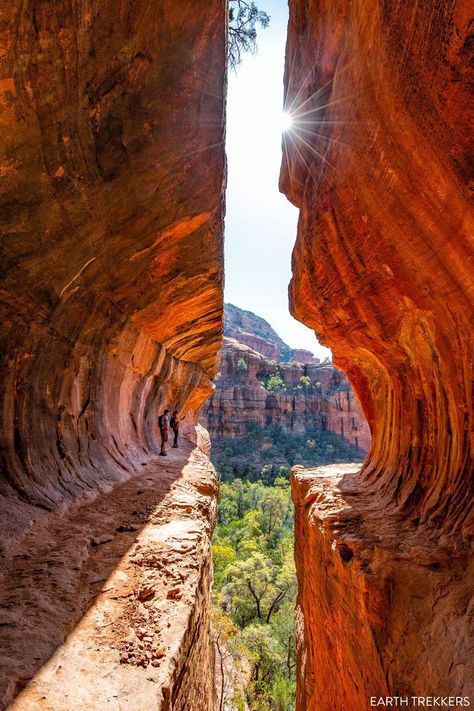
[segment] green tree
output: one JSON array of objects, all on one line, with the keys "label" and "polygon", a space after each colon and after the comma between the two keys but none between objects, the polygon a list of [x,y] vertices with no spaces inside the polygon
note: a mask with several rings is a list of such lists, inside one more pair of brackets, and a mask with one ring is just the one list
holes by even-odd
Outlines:
[{"label": "green tree", "polygon": [[277,640],[282,660],[281,669],[289,679],[294,678],[294,673],[296,665],[296,646],[294,616],[294,604],[292,599],[288,599],[279,611],[274,617],[271,623],[271,631],[273,638]]},{"label": "green tree", "polygon": [[304,389],[310,389],[311,385],[311,381],[310,377],[304,375],[300,377],[299,382],[301,384]]},{"label": "green tree", "polygon": [[262,518],[262,529],[265,534],[269,535],[273,533],[276,529],[280,529],[287,520],[290,515],[291,502],[289,500],[288,491],[277,486],[275,487],[266,487],[262,500],[261,506]]},{"label": "green tree", "polygon": [[286,390],[286,386],[280,374],[277,373],[272,375],[268,378],[265,388],[270,392],[284,391]]},{"label": "green tree", "polygon": [[216,659],[219,669],[218,699],[219,711],[223,711],[226,706],[235,701],[235,707],[244,709],[245,705],[239,704],[238,682],[240,675],[240,660],[249,653],[243,646],[239,636],[239,630],[232,622],[228,615],[214,608],[211,615],[211,633],[216,653]]},{"label": "green tree", "polygon": [[[288,484],[289,475],[290,471],[288,466],[280,466],[278,469],[278,478],[281,479],[285,479],[287,484]],[[276,485],[276,481],[275,479],[275,483]]]},{"label": "green tree", "polygon": [[241,372],[242,373],[247,373],[248,371],[248,366],[246,362],[243,358],[239,358],[237,362],[237,371]]},{"label": "green tree", "polygon": [[257,24],[263,29],[268,27],[270,21],[270,17],[265,11],[259,10],[254,2],[246,2],[246,0],[229,0],[229,23],[228,56],[230,67],[235,70],[242,60],[242,55],[246,52],[255,53],[257,46]]},{"label": "green tree", "polygon": [[268,624],[286,596],[294,589],[294,569],[285,561],[281,567],[275,564],[269,556],[255,550],[244,560],[240,560],[226,570],[228,582],[223,586],[222,597],[224,607],[232,611],[234,621],[241,626],[247,625],[253,620]]},{"label": "green tree", "polygon": [[230,545],[223,544],[215,541],[212,546],[212,552],[214,568],[214,585],[218,588],[220,588],[224,580],[225,572],[226,568],[235,562],[237,555],[234,548]]},{"label": "green tree", "polygon": [[[295,688],[295,636],[293,618],[296,583],[294,566],[292,529],[293,515],[287,469],[283,468],[282,476],[276,476],[272,486],[265,485],[260,479],[255,482],[239,479],[221,485],[218,524],[213,543],[214,577],[214,605],[213,630],[217,662],[220,667],[219,684],[220,707],[242,711],[247,708],[257,711],[282,710],[289,711],[294,708]],[[242,684],[242,675],[251,672],[250,683]],[[280,438],[285,434],[278,428],[273,428]],[[275,476],[268,468],[268,476]]]},{"label": "green tree", "polygon": [[277,711],[292,711],[295,707],[296,681],[278,672],[274,676],[271,686],[270,698],[271,700],[271,708]]},{"label": "green tree", "polygon": [[242,643],[249,653],[249,658],[253,661],[252,678],[253,682],[266,682],[270,681],[271,675],[278,667],[279,662],[277,644],[271,635],[271,630],[268,624],[254,624],[248,626],[241,635]]}]

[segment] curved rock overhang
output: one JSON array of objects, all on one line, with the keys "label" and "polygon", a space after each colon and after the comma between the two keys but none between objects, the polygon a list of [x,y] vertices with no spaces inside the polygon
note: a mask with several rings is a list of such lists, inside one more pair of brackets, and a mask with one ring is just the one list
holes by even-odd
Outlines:
[{"label": "curved rock overhang", "polygon": [[291,484],[296,508],[295,551],[298,580],[297,621],[298,653],[297,708],[306,711],[355,711],[403,698],[403,705],[438,703],[441,696],[473,697],[472,639],[469,601],[472,597],[473,460],[472,357],[474,266],[470,157],[472,146],[472,9],[465,0],[422,2],[391,0],[291,0],[286,63],[286,110],[292,114],[294,124],[285,137],[280,187],[300,210],[290,289],[291,310],[297,318],[313,328],[333,351],[335,364],[347,372],[371,427],[372,447],[362,470],[337,465],[312,471],[294,470]]},{"label": "curved rock overhang", "polygon": [[222,332],[224,144],[224,114],[226,83],[225,8],[219,0],[208,2],[124,2],[75,2],[6,3],[0,12],[1,72],[0,82],[2,267],[1,330],[2,425],[0,435],[2,470],[0,489],[11,515],[11,495],[25,503],[12,530],[27,524],[32,505],[49,510],[61,502],[110,484],[133,471],[141,459],[156,450],[158,410],[165,404],[193,415],[210,391]]},{"label": "curved rock overhang", "polygon": [[372,448],[361,476],[383,495],[385,504],[422,523],[467,534],[472,529],[473,481],[472,337],[474,314],[473,215],[470,188],[472,177],[472,7],[465,0],[418,3],[374,0],[351,2],[291,0],[286,65],[286,107],[293,117],[293,129],[285,139],[280,189],[301,209],[289,297],[293,314],[314,329],[334,352],[335,363],[347,372],[360,400],[372,432]]}]

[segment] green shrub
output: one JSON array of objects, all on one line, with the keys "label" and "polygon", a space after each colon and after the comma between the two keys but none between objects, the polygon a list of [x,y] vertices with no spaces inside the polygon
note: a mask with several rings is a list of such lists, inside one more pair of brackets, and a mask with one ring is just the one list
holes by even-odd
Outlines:
[{"label": "green shrub", "polygon": [[248,366],[246,362],[243,358],[239,358],[237,362],[237,371],[244,373],[248,373]]},{"label": "green shrub", "polygon": [[316,429],[307,429],[306,433],[298,434],[284,431],[278,424],[264,428],[253,422],[247,435],[234,439],[224,438],[213,443],[212,458],[222,481],[231,481],[236,477],[243,477],[253,481],[263,479],[266,484],[272,484],[278,476],[289,477],[289,470],[296,462],[305,466],[315,466],[337,462],[361,461],[360,452],[333,433]]},{"label": "green shrub", "polygon": [[275,373],[268,378],[265,384],[266,389],[270,392],[286,391],[286,386],[284,382],[279,373]]}]

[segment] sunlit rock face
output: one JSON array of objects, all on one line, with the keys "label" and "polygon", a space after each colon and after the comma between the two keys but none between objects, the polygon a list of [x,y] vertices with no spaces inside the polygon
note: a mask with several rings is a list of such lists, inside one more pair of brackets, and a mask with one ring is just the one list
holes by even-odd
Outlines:
[{"label": "sunlit rock face", "polygon": [[295,556],[298,579],[296,618],[298,665],[297,708],[318,711],[357,711],[374,707],[381,698],[396,696],[406,699],[401,707],[417,708],[412,696],[467,697],[473,698],[472,620],[470,607],[472,598],[473,560],[467,558],[462,546],[430,539],[422,529],[388,515],[379,498],[360,481],[357,465],[339,464],[311,470],[296,467],[292,476],[292,493],[295,506]]},{"label": "sunlit rock face", "polygon": [[[317,331],[333,352],[335,364],[345,370],[358,395],[372,431],[372,448],[361,473],[361,487],[371,493],[377,509],[400,527],[385,569],[359,565],[357,550],[372,540],[383,549],[386,532],[374,530],[374,519],[359,510],[359,522],[350,535],[364,538],[350,547],[356,552],[346,563],[349,603],[341,609],[346,630],[364,627],[375,636],[380,677],[392,693],[403,688],[426,694],[432,689],[459,691],[468,680],[465,604],[455,595],[442,611],[426,574],[431,556],[450,591],[457,587],[466,597],[469,583],[458,580],[472,528],[472,399],[470,394],[473,308],[473,219],[469,199],[468,126],[472,108],[469,22],[471,6],[462,0],[415,4],[377,0],[346,2],[291,0],[286,65],[286,107],[294,116],[293,132],[287,136],[281,179],[282,190],[301,209],[289,299],[295,316]],[[315,676],[310,691],[301,679],[298,708],[359,709],[358,700],[342,692],[335,704],[323,694],[315,649],[318,638],[323,647],[320,653],[335,654],[336,641],[322,632],[333,598],[325,587],[322,615],[309,617],[315,603],[306,586],[299,603],[306,616],[300,663]],[[396,550],[405,547],[416,530],[418,546],[426,546],[426,557],[407,554],[409,580],[426,580],[427,607],[413,614],[425,616],[424,633],[418,626],[418,648],[427,651],[417,659],[412,648],[410,673],[406,648],[396,649],[394,629],[410,626],[408,608],[401,604],[401,567]],[[376,673],[354,657],[339,669],[339,687],[344,690],[349,675],[367,697]],[[334,542],[322,522],[321,535],[299,560],[299,576],[321,576],[320,547]],[[449,659],[439,653],[437,631],[446,615],[456,615],[459,640]],[[380,627],[387,636],[380,645],[368,599],[375,588],[386,595],[377,605]],[[311,526],[308,509],[301,509],[300,532]],[[435,560],[436,540],[446,546],[441,560]],[[390,586],[377,587],[390,568]],[[355,601],[355,586],[370,591]],[[327,553],[337,561],[336,546]],[[429,662],[429,676],[420,669]],[[333,535],[342,538],[344,525]],[[324,573],[333,581],[331,566]],[[343,519],[351,521],[350,506]]]},{"label": "sunlit rock face", "polygon": [[156,415],[164,404],[194,413],[209,392],[221,336],[222,284],[223,109],[225,74],[224,7],[216,0],[196,8],[196,3],[106,2],[85,2],[76,10],[69,3],[5,4],[1,14],[3,73],[0,88],[2,198],[2,341],[3,412],[1,438],[3,495],[19,497],[26,508],[18,526],[30,517],[29,504],[49,509],[61,501],[133,472],[138,460],[154,449],[157,440]]},{"label": "sunlit rock face", "polygon": [[[113,486],[140,473],[142,480],[150,462],[159,482],[157,415],[164,406],[181,409],[189,434],[200,405],[210,393],[222,331],[222,225],[225,158],[223,145],[226,68],[226,9],[223,2],[106,0],[75,3],[47,0],[32,3],[4,2],[0,11],[0,88],[1,260],[0,325],[1,427],[0,525],[5,556],[10,560],[21,533],[41,543],[43,521],[58,520],[54,560],[62,555],[61,528],[71,516],[66,505],[84,505],[84,496],[100,502]],[[211,683],[202,684],[203,668],[212,668],[209,626],[210,535],[214,518],[209,515],[201,557],[196,562],[204,580],[194,605],[190,595],[185,641],[172,660],[187,678],[168,679],[167,693],[200,688],[199,694],[190,691],[175,708],[206,709],[212,707]],[[16,691],[16,677],[22,685],[53,650],[42,646],[30,667],[19,656],[19,648],[1,646],[0,709]],[[78,580],[68,617],[58,605],[56,644],[61,644],[86,597],[87,571]],[[21,630],[26,620],[15,606],[24,598],[25,578],[19,577],[17,587],[10,577],[6,603],[9,621],[1,629]],[[34,590],[33,608],[41,615],[47,577],[48,555],[44,566],[38,562],[26,587]],[[88,538],[77,569],[83,570],[95,551]],[[59,601],[67,584],[67,558],[57,594]],[[215,481],[208,504],[215,508]],[[8,672],[8,663],[24,672]],[[215,477],[209,464],[207,477]]]},{"label": "sunlit rock face", "polygon": [[[222,437],[236,438],[247,434],[256,423],[263,428],[277,425],[285,431],[300,434],[317,429],[333,432],[366,454],[370,447],[370,432],[358,402],[344,374],[328,364],[294,362],[277,364],[265,356],[261,351],[268,352],[264,343],[259,353],[233,338],[225,337],[221,354],[216,388],[211,397],[204,405],[201,412],[200,421],[216,443]],[[264,384],[269,377],[278,373],[287,389],[268,392]],[[312,387],[308,390],[301,385],[301,377],[310,379]],[[247,370],[241,367],[242,360]]]}]

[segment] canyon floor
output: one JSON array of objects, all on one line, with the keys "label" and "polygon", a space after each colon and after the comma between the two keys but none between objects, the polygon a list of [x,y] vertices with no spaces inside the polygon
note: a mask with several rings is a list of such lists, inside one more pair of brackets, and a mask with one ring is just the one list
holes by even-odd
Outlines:
[{"label": "canyon floor", "polygon": [[3,610],[0,626],[0,709],[4,709],[27,682],[27,686],[9,707],[13,711],[105,709],[112,711],[167,708],[172,696],[175,709],[179,704],[180,687],[186,662],[187,638],[194,634],[192,621],[205,612],[199,589],[209,584],[202,575],[209,575],[209,545],[218,484],[207,456],[186,441],[179,450],[170,449],[168,459],[158,457],[141,466],[144,471],[91,502],[69,508],[62,516],[57,513],[44,516],[16,546],[9,550],[2,565],[0,603]]}]

